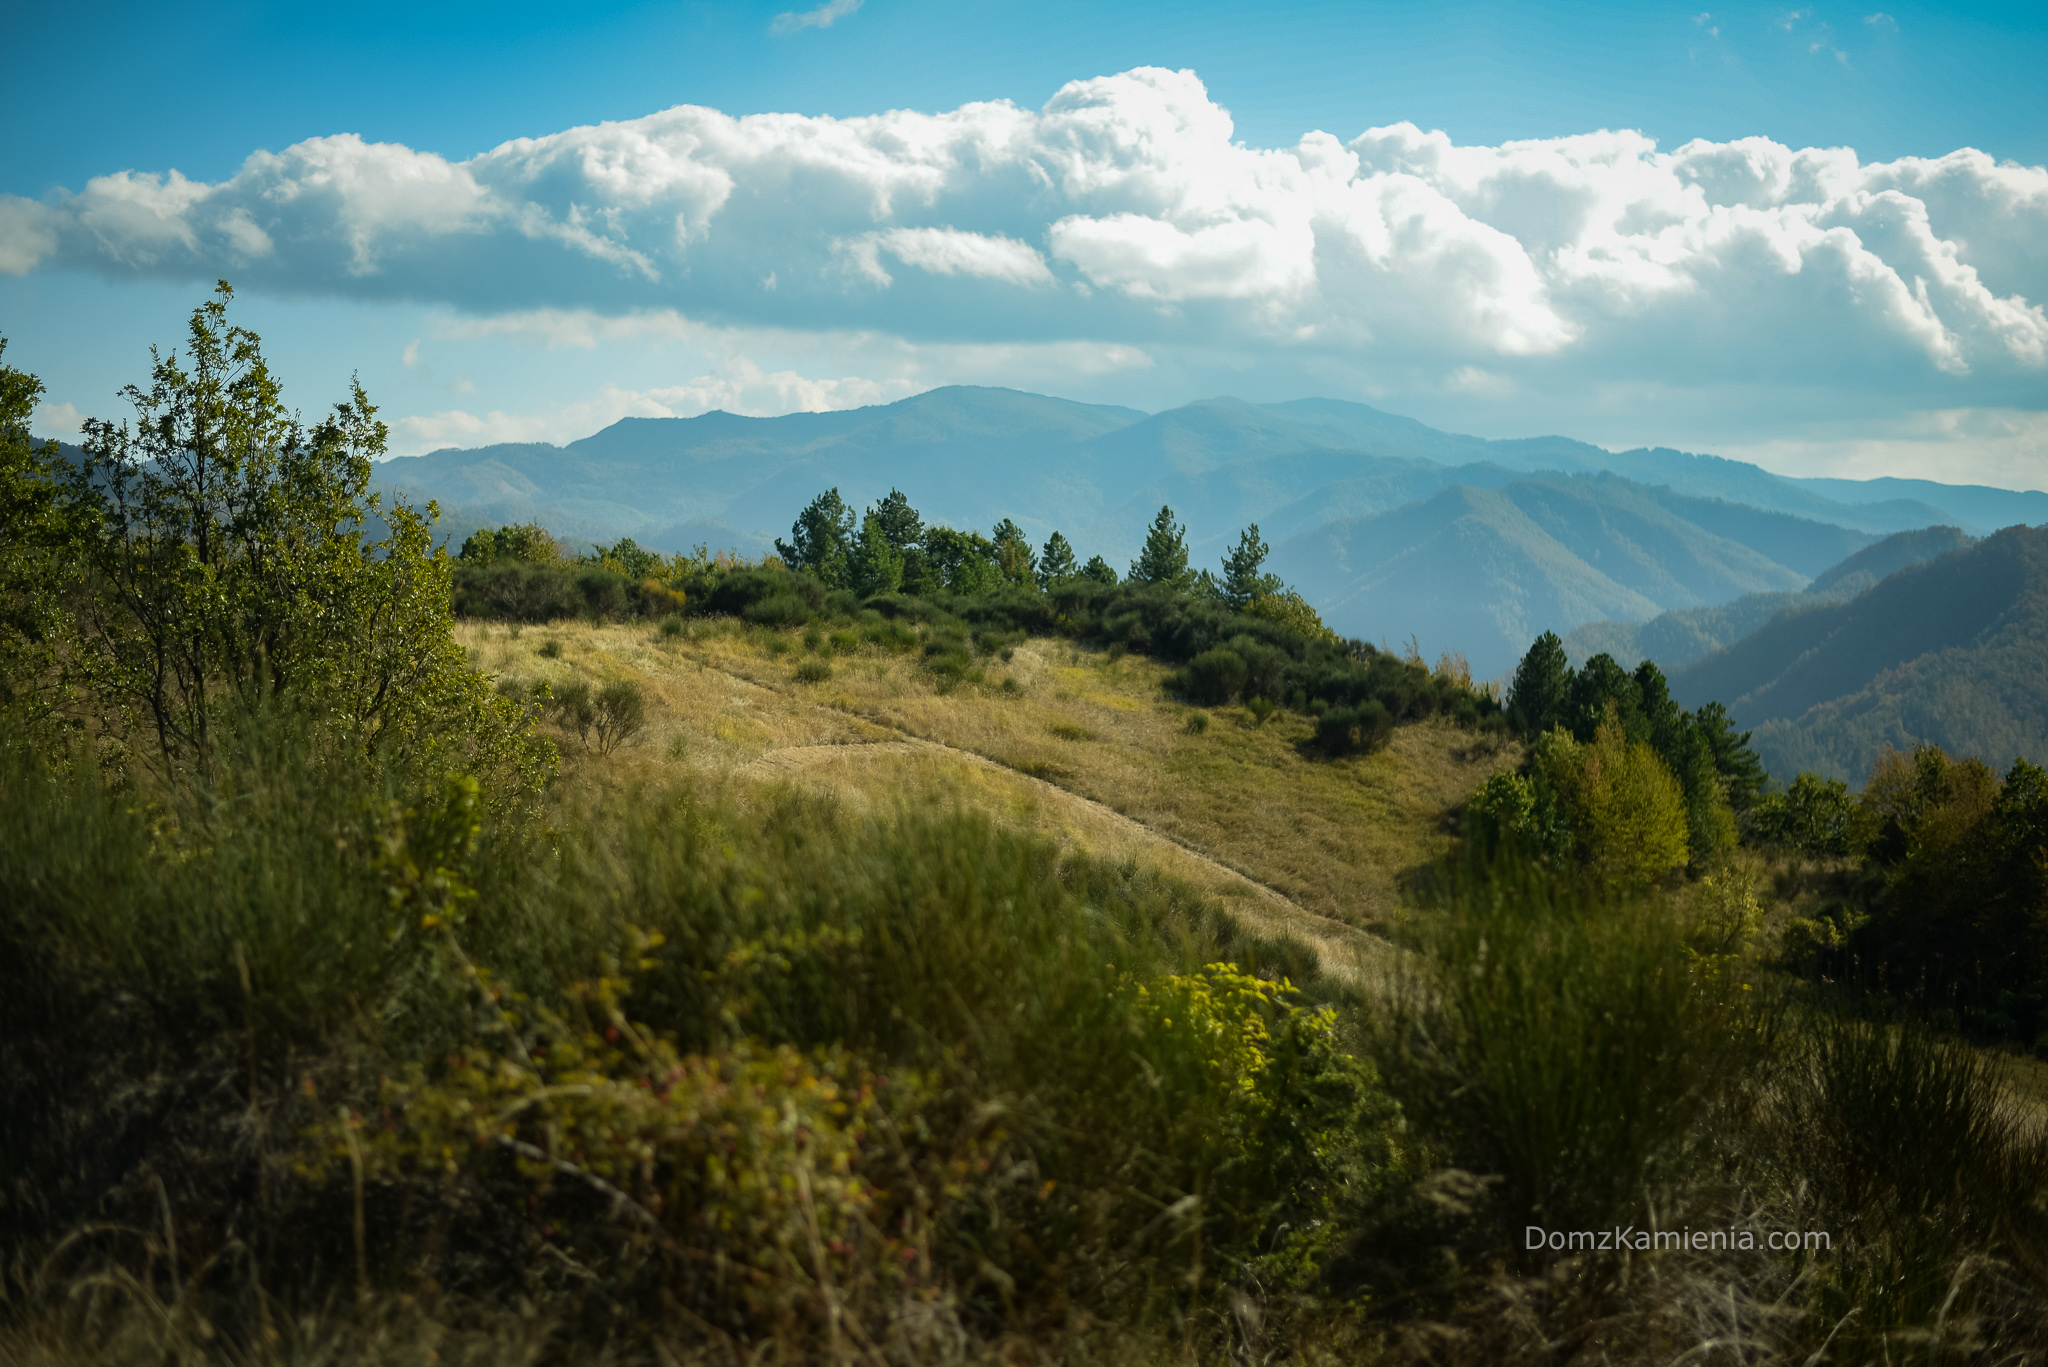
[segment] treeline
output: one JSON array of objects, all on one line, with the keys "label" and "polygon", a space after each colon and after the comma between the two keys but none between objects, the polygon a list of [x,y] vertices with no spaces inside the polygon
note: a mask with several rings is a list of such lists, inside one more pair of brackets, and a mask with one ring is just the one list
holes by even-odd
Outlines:
[{"label": "treeline", "polygon": [[1258,716],[1283,706],[1315,721],[1315,747],[1332,756],[1366,752],[1384,743],[1398,722],[1444,715],[1465,726],[1498,730],[1505,724],[1491,693],[1474,685],[1461,661],[1449,654],[1434,667],[1330,632],[1302,596],[1262,569],[1269,549],[1253,524],[1214,572],[1190,567],[1184,529],[1168,507],[1159,510],[1138,559],[1121,576],[1098,555],[1083,563],[1057,530],[1036,551],[1007,519],[988,536],[929,524],[896,489],[858,519],[833,489],[803,508],[777,554],[756,562],[707,550],[665,558],[626,540],[571,558],[544,529],[533,525],[478,532],[464,546],[454,568],[453,603],[459,615],[527,621],[569,616],[668,618],[726,614],[772,630],[822,625],[854,629],[880,648],[919,653],[942,688],[977,675],[977,661],[1032,636],[1052,635],[1153,656],[1176,665],[1167,687],[1201,707],[1245,701]]}]

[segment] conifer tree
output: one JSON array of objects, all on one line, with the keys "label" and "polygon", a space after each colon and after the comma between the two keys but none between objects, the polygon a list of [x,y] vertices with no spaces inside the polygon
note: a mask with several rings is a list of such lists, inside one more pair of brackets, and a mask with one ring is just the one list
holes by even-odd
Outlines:
[{"label": "conifer tree", "polygon": [[852,589],[863,597],[896,592],[902,585],[905,567],[903,554],[892,542],[881,514],[871,510],[865,517],[848,557],[848,576]]},{"label": "conifer tree", "polygon": [[907,552],[922,545],[923,529],[921,517],[901,491],[892,487],[888,495],[871,508],[871,514],[879,521],[882,532],[890,545],[899,552]]},{"label": "conifer tree", "polygon": [[1271,548],[1260,538],[1258,525],[1254,523],[1242,532],[1239,543],[1223,560],[1223,575],[1219,587],[1219,597],[1231,608],[1242,609],[1258,599],[1280,591],[1283,586],[1277,576],[1262,573],[1262,566]]},{"label": "conifer tree", "polygon": [[777,538],[776,552],[790,568],[815,575],[830,588],[846,587],[847,559],[855,532],[855,516],[835,486],[814,499],[799,515],[792,527],[792,539],[788,544]]},{"label": "conifer tree", "polygon": [[1060,531],[1055,530],[1044,545],[1039,558],[1039,570],[1042,580],[1048,584],[1074,578],[1079,572],[1079,565],[1071,545]]},{"label": "conifer tree", "polygon": [[1170,506],[1163,506],[1151,525],[1139,558],[1130,565],[1129,580],[1134,583],[1156,585],[1184,591],[1192,585],[1195,577],[1189,569],[1184,526],[1176,523]]},{"label": "conifer tree", "polygon": [[1079,577],[1108,586],[1113,586],[1118,583],[1118,575],[1114,569],[1100,554],[1092,555],[1079,571]]},{"label": "conifer tree", "polygon": [[1514,727],[1524,735],[1533,738],[1545,734],[1554,726],[1564,721],[1574,679],[1561,640],[1554,632],[1545,631],[1533,644],[1518,665],[1510,687],[1509,711]]},{"label": "conifer tree", "polygon": [[996,562],[1006,580],[1028,586],[1035,584],[1037,563],[1023,530],[1007,516],[992,529],[990,541],[994,548]]}]

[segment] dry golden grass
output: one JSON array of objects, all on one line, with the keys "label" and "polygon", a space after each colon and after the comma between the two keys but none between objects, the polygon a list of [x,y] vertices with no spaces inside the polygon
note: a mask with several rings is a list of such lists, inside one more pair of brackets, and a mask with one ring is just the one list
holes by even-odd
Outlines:
[{"label": "dry golden grass", "polygon": [[[1311,723],[1283,712],[1258,727],[1241,707],[1210,709],[1206,731],[1189,730],[1189,708],[1164,696],[1158,663],[1039,638],[984,662],[985,680],[942,691],[918,660],[866,645],[840,655],[807,653],[798,634],[701,621],[667,641],[647,626],[461,627],[461,637],[485,672],[522,681],[634,679],[647,693],[651,720],[637,742],[605,762],[583,758],[572,738],[564,747],[572,781],[613,786],[687,772],[745,801],[748,793],[783,781],[823,789],[856,806],[960,805],[1105,859],[1143,861],[1217,896],[1250,926],[1309,935],[1341,966],[1384,960],[1383,933],[1399,920],[1403,879],[1427,866],[1449,843],[1444,818],[1491,774],[1516,762],[1516,747],[1484,744],[1444,722],[1404,726],[1381,754],[1333,762],[1303,754]],[[796,680],[799,664],[829,660],[832,677],[816,684]]]}]

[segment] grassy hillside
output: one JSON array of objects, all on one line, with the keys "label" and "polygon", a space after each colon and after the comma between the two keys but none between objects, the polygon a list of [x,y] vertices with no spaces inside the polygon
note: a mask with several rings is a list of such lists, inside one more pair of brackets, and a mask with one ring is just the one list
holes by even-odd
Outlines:
[{"label": "grassy hillside", "polygon": [[1806,769],[1860,783],[1884,744],[1904,748],[1923,740],[2002,768],[2016,756],[2048,753],[2048,696],[2039,685],[2048,667],[2048,529],[2015,528],[1894,574],[1852,601],[1783,613],[1748,636],[1672,675],[1673,695],[1689,702],[1724,699],[1739,725],[1757,728],[1757,748],[1772,771],[1784,775]]},{"label": "grassy hillside", "polygon": [[[1519,762],[1519,747],[1436,721],[1400,728],[1385,751],[1331,762],[1308,754],[1313,722],[1283,709],[1261,726],[1242,708],[1193,709],[1166,696],[1159,662],[1048,639],[1030,639],[988,667],[988,684],[947,687],[914,659],[816,632],[777,631],[724,620],[696,623],[674,638],[642,626],[462,627],[462,636],[479,668],[517,684],[624,678],[643,685],[658,705],[645,744],[632,751],[633,771],[698,774],[723,782],[786,781],[834,793],[864,807],[890,808],[907,793],[938,794],[1107,858],[1142,857],[1262,919],[1276,917],[1331,944],[1362,945],[1346,927],[1388,934],[1400,920],[1401,887],[1448,849],[1447,816],[1490,776]],[[831,673],[823,681],[799,681],[798,667],[824,663]],[[1210,723],[1197,733],[1187,723],[1198,713]]]}]

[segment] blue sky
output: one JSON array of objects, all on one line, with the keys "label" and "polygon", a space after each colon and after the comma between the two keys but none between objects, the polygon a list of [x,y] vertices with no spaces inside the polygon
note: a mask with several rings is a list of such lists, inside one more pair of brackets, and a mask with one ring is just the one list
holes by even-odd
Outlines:
[{"label": "blue sky", "polygon": [[301,404],[316,410],[359,370],[405,451],[499,439],[569,440],[626,413],[771,412],[886,400],[943,382],[994,383],[1152,409],[1208,395],[1351,397],[1459,430],[1713,449],[1797,473],[1899,473],[2048,488],[2048,81],[2048,30],[2040,7],[1327,5],[839,3],[801,13],[778,6],[52,6],[13,21],[13,69],[38,75],[0,91],[0,334],[50,388],[45,430],[106,414],[215,276],[228,275]]}]

